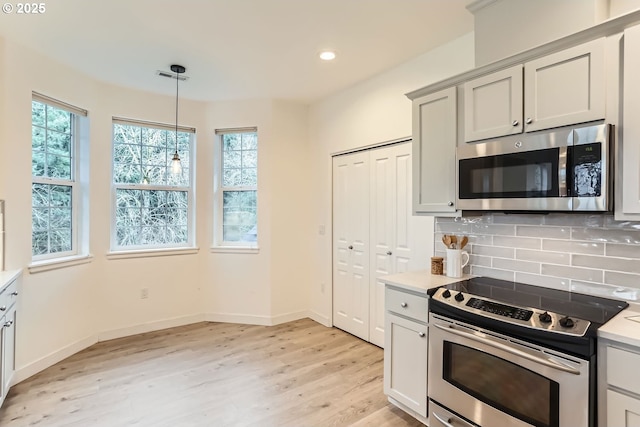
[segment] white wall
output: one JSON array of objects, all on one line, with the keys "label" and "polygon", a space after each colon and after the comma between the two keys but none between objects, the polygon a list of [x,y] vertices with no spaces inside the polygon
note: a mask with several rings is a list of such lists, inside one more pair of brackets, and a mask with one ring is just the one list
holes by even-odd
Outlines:
[{"label": "white wall", "polygon": [[[115,116],[168,123],[175,121],[175,98],[118,87],[94,80],[14,43],[0,39],[0,144],[7,155],[0,158],[0,199],[6,200],[6,269],[24,269],[18,328],[17,355],[18,379],[22,379],[99,340],[206,319],[267,324],[306,316],[308,280],[308,249],[291,251],[292,244],[307,241],[309,232],[308,171],[304,163],[308,150],[306,136],[306,107],[271,101],[240,101],[232,103],[205,103],[180,99],[180,124],[196,128],[196,208],[197,254],[140,258],[108,259],[111,203],[111,118]],[[24,268],[31,262],[31,114],[31,94],[33,90],[88,110],[90,123],[90,251],[94,257],[90,263],[32,274]],[[212,176],[214,128],[258,126],[260,139],[259,227],[261,252],[256,255],[211,253],[209,249],[212,241]],[[148,300],[139,298],[142,287],[150,289]]]},{"label": "white wall", "polygon": [[[332,96],[311,106],[309,120],[312,180],[312,222],[316,231],[312,251],[310,306],[314,318],[325,324],[331,324],[332,279],[331,236],[331,182],[331,154],[400,138],[411,136],[411,101],[403,94],[473,68],[474,62],[474,36],[470,33],[389,71]],[[433,234],[424,236],[424,244],[433,247]],[[326,235],[318,235],[317,228],[323,224],[326,228]],[[321,291],[321,283],[325,283],[325,292]]]}]

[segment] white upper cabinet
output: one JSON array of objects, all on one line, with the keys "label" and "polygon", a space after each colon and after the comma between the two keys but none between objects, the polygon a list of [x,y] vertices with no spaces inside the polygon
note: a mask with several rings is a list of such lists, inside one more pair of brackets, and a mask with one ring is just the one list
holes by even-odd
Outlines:
[{"label": "white upper cabinet", "polygon": [[605,65],[604,58],[605,40],[602,38],[552,54],[519,65],[468,81],[464,85],[464,93],[465,141],[467,142],[525,132],[529,132],[603,119],[605,115]]},{"label": "white upper cabinet", "polygon": [[425,214],[434,213],[439,215],[456,212],[455,202],[456,198],[456,157],[457,111],[456,88],[452,87],[413,100],[413,139],[412,143],[413,169],[413,207],[414,213]]},{"label": "white upper cabinet", "polygon": [[528,132],[603,119],[605,115],[605,64],[604,59],[605,39],[599,39],[529,62],[525,64],[524,86],[525,130]]},{"label": "white upper cabinet", "polygon": [[624,30],[624,91],[622,91],[623,101],[623,114],[622,141],[619,145],[618,164],[618,170],[616,186],[622,186],[616,195],[620,196],[616,201],[616,218],[640,219],[640,125],[639,121],[640,115],[640,25]]},{"label": "white upper cabinet", "polygon": [[464,123],[465,141],[475,141],[500,136],[521,133],[523,129],[522,119],[523,93],[523,69],[522,64],[514,67],[472,80],[464,84],[464,100],[465,110]]}]

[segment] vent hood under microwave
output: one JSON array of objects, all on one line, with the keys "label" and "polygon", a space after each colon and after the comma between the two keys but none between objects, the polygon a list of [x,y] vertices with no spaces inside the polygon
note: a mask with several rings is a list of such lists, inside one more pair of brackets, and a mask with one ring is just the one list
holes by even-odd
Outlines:
[{"label": "vent hood under microwave", "polygon": [[565,127],[544,131],[508,136],[502,138],[464,143],[457,147],[458,179],[457,208],[463,210],[516,211],[557,211],[604,212],[612,210],[612,184],[613,180],[612,167],[613,126],[606,124],[593,124]]}]

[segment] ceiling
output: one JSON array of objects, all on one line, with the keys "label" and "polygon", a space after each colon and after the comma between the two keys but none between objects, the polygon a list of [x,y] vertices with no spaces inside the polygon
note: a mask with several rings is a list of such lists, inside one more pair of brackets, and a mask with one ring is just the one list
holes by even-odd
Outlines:
[{"label": "ceiling", "polygon": [[[26,46],[99,80],[155,93],[175,94],[175,80],[156,76],[158,70],[168,71],[173,62],[185,66],[188,80],[180,86],[181,97],[205,101],[262,98],[287,99],[311,103],[391,68],[473,30],[473,16],[465,7],[472,0],[102,0],[57,0],[44,3],[47,11],[40,15],[1,14],[0,19],[0,36]],[[332,62],[321,61],[317,54],[324,49],[334,49],[339,56]]]}]

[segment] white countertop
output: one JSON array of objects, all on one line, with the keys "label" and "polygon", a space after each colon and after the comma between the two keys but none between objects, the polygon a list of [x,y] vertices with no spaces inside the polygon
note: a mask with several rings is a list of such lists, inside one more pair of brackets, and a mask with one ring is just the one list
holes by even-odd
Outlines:
[{"label": "white countertop", "polygon": [[638,347],[640,348],[640,305],[630,303],[630,306],[598,329],[598,337],[607,339]]},{"label": "white countertop", "polygon": [[413,271],[402,273],[398,273],[390,275],[382,276],[378,279],[390,285],[391,285],[419,293],[426,294],[428,290],[434,288],[448,284],[465,280],[474,276],[468,275],[464,275],[459,278],[453,278],[442,275],[434,275],[428,270],[421,270],[419,271]]},{"label": "white countertop", "polygon": [[10,270],[8,271],[0,271],[0,291],[2,291],[5,287],[6,286],[12,282],[21,274],[22,270]]}]

